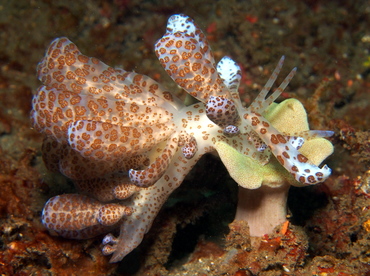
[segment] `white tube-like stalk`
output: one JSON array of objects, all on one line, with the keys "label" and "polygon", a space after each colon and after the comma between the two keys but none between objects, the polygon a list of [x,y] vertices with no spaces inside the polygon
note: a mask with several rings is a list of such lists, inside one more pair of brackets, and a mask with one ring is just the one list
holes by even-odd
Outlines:
[{"label": "white tube-like stalk", "polygon": [[291,185],[287,184],[280,187],[272,188],[264,185],[257,189],[252,190],[239,187],[238,202],[237,210],[235,218],[235,221],[240,220],[247,221],[250,229],[250,235],[255,237],[262,236],[266,234],[271,234],[274,228],[278,225],[286,221],[287,209],[286,205],[288,192]]}]

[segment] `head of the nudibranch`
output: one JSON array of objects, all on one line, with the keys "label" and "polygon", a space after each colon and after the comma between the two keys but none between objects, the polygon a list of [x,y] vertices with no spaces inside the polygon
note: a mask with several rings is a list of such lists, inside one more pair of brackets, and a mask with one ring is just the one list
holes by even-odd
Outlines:
[{"label": "head of the nudibranch", "polygon": [[[307,119],[307,114],[302,104],[297,99],[289,99],[278,104],[274,103],[264,112],[264,116],[272,126],[285,135],[290,143],[305,157],[309,160],[314,168],[319,166],[333,151],[333,145],[328,140],[322,137],[333,135],[331,131],[310,131]],[[257,189],[264,185],[275,188],[288,184],[295,186],[301,186],[312,185],[309,183],[302,183],[295,178],[291,171],[284,167],[277,158],[270,157],[269,162],[264,165],[253,159],[237,151],[225,142],[217,142],[215,147],[224,164],[235,181],[242,187],[248,189]]]},{"label": "head of the nudibranch", "polygon": [[[300,150],[302,144],[314,138],[332,136],[332,131],[309,131],[306,116],[301,120],[288,125],[288,129],[278,129],[273,125],[274,118],[268,117],[267,111],[289,83],[295,73],[295,67],[278,88],[269,97],[268,94],[278,75],[283,65],[284,56],[280,61],[265,86],[249,108],[244,108],[241,103],[238,92],[238,88],[241,77],[241,72],[239,67],[231,58],[225,57],[216,65],[209,44],[204,35],[194,21],[185,15],[172,15],[168,22],[166,34],[156,43],[156,53],[162,65],[175,82],[181,86],[185,91],[205,104],[205,108],[208,119],[221,128],[225,137],[221,140],[228,146],[235,149],[240,153],[258,161],[262,166],[268,162],[271,152],[279,162],[294,178],[301,185],[311,185],[324,181],[330,174],[330,170],[326,165],[320,168],[313,162],[312,155],[309,159]],[[297,118],[297,113],[292,115]]]}]

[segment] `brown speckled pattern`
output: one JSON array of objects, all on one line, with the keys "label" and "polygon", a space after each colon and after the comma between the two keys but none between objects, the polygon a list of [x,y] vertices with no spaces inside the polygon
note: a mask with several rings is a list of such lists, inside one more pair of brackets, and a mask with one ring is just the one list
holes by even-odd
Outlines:
[{"label": "brown speckled pattern", "polygon": [[[44,208],[43,221],[48,229],[68,238],[87,238],[120,227],[120,233],[118,239],[108,234],[103,242],[103,254],[113,254],[111,262],[118,262],[139,245],[166,199],[180,184],[202,155],[213,150],[216,142],[223,141],[241,153],[264,164],[268,163],[271,152],[302,184],[309,185],[324,181],[331,172],[327,167],[319,168],[311,163],[297,150],[298,146],[293,145],[294,139],[278,132],[263,116],[263,112],[283,91],[293,76],[295,69],[291,72],[276,91],[266,98],[280,71],[283,63],[282,59],[255,102],[248,109],[242,106],[238,93],[238,88],[241,77],[239,65],[226,56],[216,66],[209,44],[201,30],[186,15],[174,15],[168,20],[167,33],[156,43],[156,53],[162,65],[173,79],[191,95],[201,101],[190,106],[185,106],[153,80],[145,76],[110,67],[98,60],[82,55],[75,45],[66,38],[60,38],[53,41],[38,68],[38,76],[43,83],[33,101],[32,121],[35,128],[49,137],[45,140],[44,160],[50,160],[49,167],[72,178],[83,195],[65,195],[52,198]],[[305,133],[305,139],[310,139],[315,133]]]}]

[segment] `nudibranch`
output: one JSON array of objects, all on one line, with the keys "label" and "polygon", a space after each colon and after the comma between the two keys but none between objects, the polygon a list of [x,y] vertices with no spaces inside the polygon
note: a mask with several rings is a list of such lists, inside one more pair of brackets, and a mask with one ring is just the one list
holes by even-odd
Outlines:
[{"label": "nudibranch", "polygon": [[[208,152],[219,151],[222,159],[232,150],[263,167],[274,157],[299,185],[312,185],[324,181],[330,174],[330,170],[326,165],[320,168],[299,149],[307,140],[332,135],[331,131],[303,131],[293,132],[279,131],[266,116],[266,112],[288,84],[295,72],[295,68],[272,94],[268,94],[282,67],[283,57],[258,96],[248,108],[244,108],[239,97],[238,90],[241,74],[239,66],[229,57],[224,57],[216,65],[208,41],[197,25],[188,17],[182,14],[169,17],[166,34],[155,44],[155,51],[162,65],[174,81],[200,102],[187,106],[150,77],[108,66],[97,59],[84,56],[73,43],[66,38],[54,39],[38,67],[38,77],[42,84],[33,99],[31,117],[34,128],[46,136],[43,145],[43,157],[47,167],[53,171],[58,171],[73,180],[80,193],[62,195],[51,198],[43,209],[42,222],[52,233],[70,238],[85,239],[105,233],[102,252],[107,255],[113,254],[110,262],[118,262],[139,245],[166,199],[182,182],[185,177],[201,156]],[[233,177],[238,168],[226,166]],[[118,238],[109,233],[119,228],[120,232]]]}]

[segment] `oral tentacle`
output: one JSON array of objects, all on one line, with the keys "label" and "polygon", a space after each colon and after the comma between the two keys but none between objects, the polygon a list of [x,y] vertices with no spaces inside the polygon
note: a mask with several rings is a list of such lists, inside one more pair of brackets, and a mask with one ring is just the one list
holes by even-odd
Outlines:
[{"label": "oral tentacle", "polygon": [[273,72],[270,76],[268,80],[263,88],[251,104],[249,108],[253,111],[256,112],[261,108],[264,102],[267,95],[271,89],[277,78],[282,68],[284,62],[285,56],[282,56]]},{"label": "oral tentacle", "polygon": [[293,68],[291,71],[280,85],[271,95],[266,98],[261,106],[258,110],[255,110],[255,112],[260,113],[264,112],[281,94],[285,89],[288,85],[294,76],[297,70],[296,68]]}]

